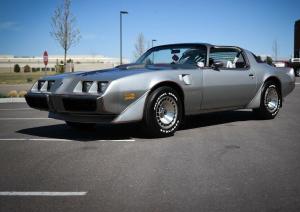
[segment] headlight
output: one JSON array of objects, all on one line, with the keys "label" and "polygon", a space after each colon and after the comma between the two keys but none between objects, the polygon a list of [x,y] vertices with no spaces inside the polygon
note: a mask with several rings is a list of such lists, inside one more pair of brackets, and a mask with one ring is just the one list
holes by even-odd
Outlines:
[{"label": "headlight", "polygon": [[104,93],[108,86],[108,82],[98,82],[98,92],[100,93]]},{"label": "headlight", "polygon": [[76,86],[73,91],[73,92],[80,93],[87,93],[96,94],[98,93],[103,94],[107,88],[109,84],[107,81],[80,81]]},{"label": "headlight", "polygon": [[93,83],[93,81],[83,81],[82,84],[82,92],[88,92]]}]

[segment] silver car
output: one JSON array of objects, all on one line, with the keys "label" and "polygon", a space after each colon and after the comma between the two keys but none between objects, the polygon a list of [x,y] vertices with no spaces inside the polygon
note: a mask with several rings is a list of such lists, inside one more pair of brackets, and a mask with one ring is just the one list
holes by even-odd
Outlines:
[{"label": "silver car", "polygon": [[69,73],[44,77],[35,83],[26,96],[26,100],[29,106],[37,109],[49,111],[49,117],[66,121],[69,126],[76,127],[90,126],[98,123],[113,124],[133,122],[142,122],[146,132],[153,136],[168,136],[173,134],[183,122],[184,116],[210,112],[242,109],[244,108],[253,109],[255,114],[264,119],[272,119],[277,115],[285,97],[295,88],[295,76],[293,70],[289,68],[277,68],[261,62],[252,52],[233,46],[218,46],[200,43],[176,44],[158,46],[150,49],[145,53],[133,64],[121,65],[115,68],[95,71]]}]

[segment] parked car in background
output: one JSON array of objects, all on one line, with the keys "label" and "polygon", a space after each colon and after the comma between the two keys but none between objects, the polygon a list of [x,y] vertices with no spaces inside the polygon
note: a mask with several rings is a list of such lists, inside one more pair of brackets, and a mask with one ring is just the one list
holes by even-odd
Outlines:
[{"label": "parked car in background", "polygon": [[36,82],[25,97],[29,106],[37,109],[49,111],[49,117],[66,121],[71,127],[88,126],[98,123],[113,124],[133,122],[142,122],[146,132],[153,136],[168,136],[173,134],[183,122],[184,116],[219,111],[235,110],[245,108],[252,109],[256,115],[264,119],[273,119],[278,113],[283,104],[283,99],[295,88],[295,78],[294,71],[290,68],[276,68],[265,63],[261,63],[255,55],[249,51],[236,46],[219,46],[200,43],[160,45],[152,48],[145,53],[133,64],[121,65],[115,68],[88,72],[78,72],[45,77]]}]

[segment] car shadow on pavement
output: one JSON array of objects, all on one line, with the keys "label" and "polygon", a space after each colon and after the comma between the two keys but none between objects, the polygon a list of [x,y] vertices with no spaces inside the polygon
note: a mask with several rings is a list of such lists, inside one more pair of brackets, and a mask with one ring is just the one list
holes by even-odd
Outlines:
[{"label": "car shadow on pavement", "polygon": [[[36,136],[43,138],[56,139],[62,139],[78,141],[83,141],[110,140],[122,140],[134,138],[148,138],[142,131],[139,124],[132,124],[110,125],[98,125],[95,127],[88,129],[80,129],[72,128],[64,124],[58,124],[54,125],[44,126],[23,129],[16,132],[27,135]],[[185,119],[185,124],[178,130],[186,130],[190,129],[222,124],[242,121],[253,120],[257,120],[251,111],[231,111],[229,112],[221,112],[206,114],[190,116]]]},{"label": "car shadow on pavement", "polygon": [[79,129],[70,127],[65,124],[55,124],[57,125],[52,125],[36,127],[24,129],[17,131],[17,133],[51,139],[62,139],[78,141],[85,141],[108,140],[121,140],[130,139],[138,133],[135,132],[136,128],[134,124],[120,125],[96,125],[96,127]]},{"label": "car shadow on pavement", "polygon": [[258,119],[252,111],[246,110],[239,110],[235,111],[217,112],[198,115],[190,116],[186,118],[184,124],[181,128],[181,130],[193,129],[194,128],[204,127],[229,123],[244,121],[253,120],[258,120]]}]

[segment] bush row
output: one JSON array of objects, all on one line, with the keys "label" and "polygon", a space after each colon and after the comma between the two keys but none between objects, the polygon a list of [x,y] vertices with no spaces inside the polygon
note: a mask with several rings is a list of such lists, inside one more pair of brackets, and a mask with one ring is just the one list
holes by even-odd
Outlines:
[{"label": "bush row", "polygon": [[7,97],[24,97],[27,92],[23,90],[19,91],[19,92],[15,90],[11,90],[13,91],[8,92]]},{"label": "bush row", "polygon": [[[24,72],[27,73],[33,71],[31,72],[45,71],[45,68],[39,68],[41,67],[35,68],[34,66],[32,69],[29,65],[25,65],[24,68]],[[20,73],[21,71],[21,66],[20,68],[19,64],[15,64],[14,67],[14,72],[16,73]],[[47,71],[56,71],[56,68],[53,68],[47,67]]]}]

